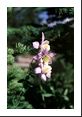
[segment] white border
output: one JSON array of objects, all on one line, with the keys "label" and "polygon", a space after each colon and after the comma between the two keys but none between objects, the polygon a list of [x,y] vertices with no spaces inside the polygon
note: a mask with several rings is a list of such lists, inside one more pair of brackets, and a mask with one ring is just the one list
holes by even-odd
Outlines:
[{"label": "white border", "polygon": [[[67,116],[80,116],[81,114],[81,0],[47,0],[13,0],[0,0],[0,116]],[[40,109],[7,109],[7,7],[74,7],[74,59],[75,57],[74,64],[74,98],[74,109]]]}]

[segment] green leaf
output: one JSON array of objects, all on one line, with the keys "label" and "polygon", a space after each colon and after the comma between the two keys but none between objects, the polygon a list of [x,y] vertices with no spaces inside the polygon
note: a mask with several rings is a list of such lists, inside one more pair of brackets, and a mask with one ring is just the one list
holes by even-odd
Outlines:
[{"label": "green leaf", "polygon": [[53,96],[53,94],[45,93],[47,94],[42,94],[43,97],[49,97]]},{"label": "green leaf", "polygon": [[65,89],[64,94],[65,97],[68,93],[68,89]]},{"label": "green leaf", "polygon": [[69,98],[66,96],[64,96],[64,100],[69,101]]},{"label": "green leaf", "polygon": [[53,86],[50,86],[50,89],[54,95],[55,91],[55,90]]}]

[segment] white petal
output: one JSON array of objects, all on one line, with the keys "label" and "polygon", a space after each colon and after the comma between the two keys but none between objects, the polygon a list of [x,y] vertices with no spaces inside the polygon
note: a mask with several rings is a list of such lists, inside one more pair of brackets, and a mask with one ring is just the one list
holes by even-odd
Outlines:
[{"label": "white petal", "polygon": [[42,57],[40,60],[40,63],[43,63]]},{"label": "white petal", "polygon": [[39,63],[39,65],[42,69],[43,67],[43,63]]},{"label": "white petal", "polygon": [[33,42],[33,47],[37,49],[39,48],[39,42],[35,41],[37,42]]},{"label": "white petal", "polygon": [[48,66],[49,63],[48,62],[44,62],[44,66]]},{"label": "white petal", "polygon": [[52,67],[48,65],[45,65],[45,63],[42,69],[43,74],[44,73],[49,73],[47,72],[51,73]]},{"label": "white petal", "polygon": [[35,73],[37,74],[41,73],[41,69],[42,68],[38,67],[36,68],[35,69]]},{"label": "white petal", "polygon": [[49,44],[49,42],[50,41],[46,40],[42,43],[45,44]]},{"label": "white petal", "polygon": [[42,78],[45,82],[46,80],[46,76],[47,75],[43,74],[41,76],[41,80]]},{"label": "white petal", "polygon": [[43,31],[42,34],[42,43],[44,41],[45,37]]},{"label": "white petal", "polygon": [[49,79],[51,76],[51,72],[49,73],[47,73],[46,75]]},{"label": "white petal", "polygon": [[50,49],[50,45],[46,44],[42,44],[40,48],[41,48],[41,51],[45,50],[49,51]]}]

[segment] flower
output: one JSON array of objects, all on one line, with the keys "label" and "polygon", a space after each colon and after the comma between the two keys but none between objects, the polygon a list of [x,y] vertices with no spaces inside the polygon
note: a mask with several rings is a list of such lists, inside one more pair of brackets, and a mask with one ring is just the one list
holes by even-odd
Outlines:
[{"label": "flower", "polygon": [[40,47],[42,52],[44,50],[45,50],[49,51],[50,49],[49,41],[45,40],[46,41],[42,42]]},{"label": "flower", "polygon": [[35,41],[37,42],[33,42],[33,47],[36,49],[40,48],[39,47],[39,42]]},{"label": "flower", "polygon": [[47,65],[44,65],[42,68],[42,73],[47,74],[49,72],[50,74],[52,69],[51,66]]},{"label": "flower", "polygon": [[51,77],[51,70],[52,70],[51,66],[47,65],[45,65],[42,67],[41,78],[42,79],[45,81],[48,80],[46,79]]},{"label": "flower", "polygon": [[50,52],[50,48],[49,41],[44,39],[46,38],[45,37],[43,31],[42,34],[42,39],[41,43],[37,42],[38,41],[33,42],[33,46],[35,49],[39,49],[39,53],[35,56],[34,55],[33,59],[37,64],[38,65],[35,69],[35,73],[40,75],[41,79],[45,81],[49,78],[51,77],[52,67],[50,65],[52,62],[52,58],[56,55],[54,53]]},{"label": "flower", "polygon": [[49,41],[47,40],[44,41],[45,37],[44,38],[44,33],[42,31],[42,41],[40,45],[39,42],[35,41],[34,43],[33,41],[33,46],[36,50],[37,49],[40,47],[41,51],[46,50],[48,50],[49,52],[50,48]]},{"label": "flower", "polygon": [[44,62],[45,63],[49,63],[50,59],[51,58],[47,55],[44,55],[42,58]]}]

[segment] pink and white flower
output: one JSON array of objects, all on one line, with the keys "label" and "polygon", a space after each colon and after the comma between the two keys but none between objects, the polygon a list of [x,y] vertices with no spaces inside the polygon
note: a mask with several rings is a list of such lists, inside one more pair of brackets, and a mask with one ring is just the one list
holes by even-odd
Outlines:
[{"label": "pink and white flower", "polygon": [[52,62],[52,58],[56,55],[54,53],[50,52],[50,48],[49,41],[44,39],[46,38],[45,37],[43,31],[42,33],[42,40],[40,45],[40,43],[36,41],[37,42],[33,42],[33,46],[35,49],[39,49],[39,53],[35,56],[34,55],[33,60],[35,60],[38,64],[37,68],[35,68],[35,72],[36,74],[40,74],[42,80],[46,81],[48,77],[49,79],[51,77],[52,67],[50,65]]}]

